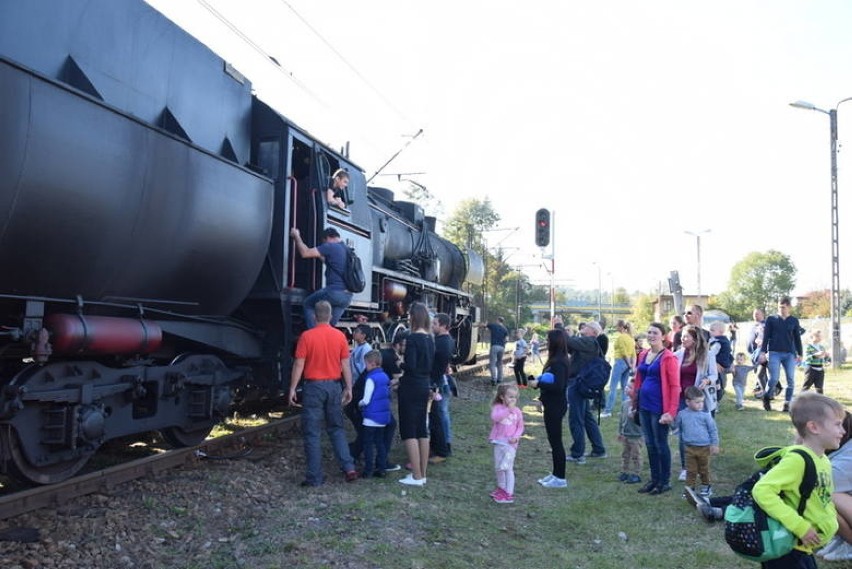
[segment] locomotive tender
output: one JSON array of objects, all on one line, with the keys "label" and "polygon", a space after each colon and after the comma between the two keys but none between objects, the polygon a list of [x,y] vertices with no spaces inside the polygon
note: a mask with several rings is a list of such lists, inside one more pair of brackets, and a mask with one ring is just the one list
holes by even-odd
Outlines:
[{"label": "locomotive tender", "polygon": [[[301,299],[323,284],[321,262],[300,259],[288,231],[298,226],[308,246],[315,245],[323,227],[334,226],[362,258],[368,286],[355,296],[339,327],[346,329],[366,320],[381,341],[406,324],[407,307],[417,299],[453,317],[458,363],[473,358],[478,310],[462,286],[482,279],[482,259],[435,235],[434,222],[415,204],[396,201],[389,190],[367,187],[363,171],[254,96],[248,79],[142,0],[3,0],[0,11],[0,471],[34,483],[55,483],[75,474],[106,440],[158,429],[173,446],[197,445],[235,404],[279,399],[288,387],[294,344],[303,325]],[[350,172],[347,209],[328,206],[324,191],[337,167]]]}]

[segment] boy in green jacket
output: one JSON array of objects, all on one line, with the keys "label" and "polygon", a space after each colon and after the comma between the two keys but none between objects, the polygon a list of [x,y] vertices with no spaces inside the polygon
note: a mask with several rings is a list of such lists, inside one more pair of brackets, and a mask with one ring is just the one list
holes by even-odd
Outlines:
[{"label": "boy in green jacket", "polygon": [[833,486],[831,464],[825,452],[838,448],[844,432],[843,421],[845,410],[840,403],[823,395],[812,392],[805,392],[796,397],[790,408],[791,419],[801,440],[800,448],[809,452],[816,467],[817,485],[807,502],[803,516],[798,516],[797,509],[800,498],[799,487],[804,476],[805,464],[803,457],[796,453],[789,452],[755,484],[752,492],[755,500],[769,516],[777,520],[799,539],[798,545],[788,554],[778,559],[762,563],[761,567],[768,569],[806,569],[817,568],[813,552],[827,543],[837,531],[838,525],[835,507],[832,501]]}]

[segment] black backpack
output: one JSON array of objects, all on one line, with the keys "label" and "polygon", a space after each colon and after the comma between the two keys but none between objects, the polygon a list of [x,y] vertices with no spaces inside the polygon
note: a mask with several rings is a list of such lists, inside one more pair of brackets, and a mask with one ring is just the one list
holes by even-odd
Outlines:
[{"label": "black backpack", "polygon": [[576,379],[577,391],[582,398],[598,401],[602,400],[605,388],[609,380],[611,371],[611,366],[604,357],[599,348],[597,355],[585,363],[580,369]]},{"label": "black backpack", "polygon": [[366,281],[360,258],[358,257],[353,248],[345,245],[346,253],[346,260],[342,277],[347,290],[353,293],[360,293],[365,289]]},{"label": "black backpack", "polygon": [[755,460],[763,467],[753,474],[736,488],[732,501],[725,509],[725,540],[734,552],[749,560],[761,562],[779,558],[790,552],[797,542],[797,538],[778,521],[768,516],[764,510],[754,500],[752,492],[754,486],[767,471],[777,464],[786,453],[791,452],[797,453],[803,458],[805,465],[804,475],[799,487],[800,500],[797,509],[799,516],[803,515],[807,502],[818,483],[815,463],[808,453],[800,448],[784,447],[767,447],[755,453]]}]

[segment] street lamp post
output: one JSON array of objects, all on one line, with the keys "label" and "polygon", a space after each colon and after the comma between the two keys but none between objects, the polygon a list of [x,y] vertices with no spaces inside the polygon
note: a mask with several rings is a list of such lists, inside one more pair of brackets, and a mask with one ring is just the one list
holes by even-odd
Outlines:
[{"label": "street lamp post", "polygon": [[614,276],[611,272],[607,274],[609,275],[611,282],[610,293],[610,315],[611,317],[609,325],[613,326],[615,322],[614,303]]},{"label": "street lamp post", "polygon": [[839,369],[841,352],[840,299],[839,256],[839,229],[838,206],[837,155],[838,130],[837,125],[837,109],[839,105],[852,99],[852,96],[839,101],[833,109],[825,110],[805,101],[797,101],[789,104],[793,107],[820,112],[828,115],[830,120],[830,153],[831,175],[831,251],[832,278],[831,285],[831,349],[832,365],[833,369]]},{"label": "street lamp post", "polygon": [[686,230],[684,231],[685,233],[696,237],[697,251],[697,288],[698,304],[703,305],[702,301],[701,278],[701,235],[709,233],[711,230],[710,228],[695,232]]},{"label": "street lamp post", "polygon": [[521,308],[521,266],[517,266],[517,270],[516,293],[516,328],[521,328],[520,316]]}]

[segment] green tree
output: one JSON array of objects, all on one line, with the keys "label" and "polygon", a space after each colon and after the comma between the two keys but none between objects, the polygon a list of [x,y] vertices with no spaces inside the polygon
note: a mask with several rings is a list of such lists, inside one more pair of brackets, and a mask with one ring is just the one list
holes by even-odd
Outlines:
[{"label": "green tree", "polygon": [[508,302],[508,293],[505,289],[510,288],[515,292],[515,287],[510,287],[502,281],[512,270],[506,262],[502,250],[489,251],[485,237],[486,232],[493,229],[500,220],[500,216],[494,209],[489,199],[468,198],[459,203],[455,210],[443,227],[443,237],[454,243],[463,250],[472,249],[482,257],[485,271],[483,284],[470,287],[474,298],[474,303],[484,308],[483,316],[487,319],[500,316],[514,320],[515,308],[514,295],[511,303]]},{"label": "green tree", "polygon": [[461,201],[444,226],[443,231],[443,236],[463,249],[469,246],[481,254],[485,253],[485,244],[484,233],[494,228],[500,220],[499,214],[494,210],[488,197],[483,200],[471,198]]},{"label": "green tree", "polygon": [[812,291],[806,294],[804,299],[799,304],[799,313],[802,318],[826,318],[830,317],[831,307],[831,292],[827,289]]},{"label": "green tree", "polygon": [[516,284],[517,272],[508,264],[503,250],[498,248],[493,254],[486,252],[487,256],[486,285],[487,313],[489,318],[500,316],[506,317],[507,325],[511,328],[516,327],[515,319],[516,309]]},{"label": "green tree", "polygon": [[528,301],[531,303],[540,303],[542,302],[549,303],[550,297],[550,293],[549,286],[541,285],[534,285],[530,284],[528,292]]},{"label": "green tree", "polygon": [[751,252],[732,268],[728,288],[717,297],[718,305],[737,320],[748,320],[752,311],[756,307],[764,308],[775,303],[779,297],[790,294],[795,285],[797,271],[790,257],[778,251],[772,250],[765,252]]},{"label": "green tree", "polygon": [[630,297],[625,288],[621,287],[615,289],[613,299],[613,303],[616,305],[621,305],[630,304]]},{"label": "green tree", "polygon": [[634,296],[632,303],[633,308],[630,319],[633,325],[634,333],[638,334],[644,332],[650,323],[654,321],[654,302],[655,298],[650,295],[644,293],[640,293]]}]

